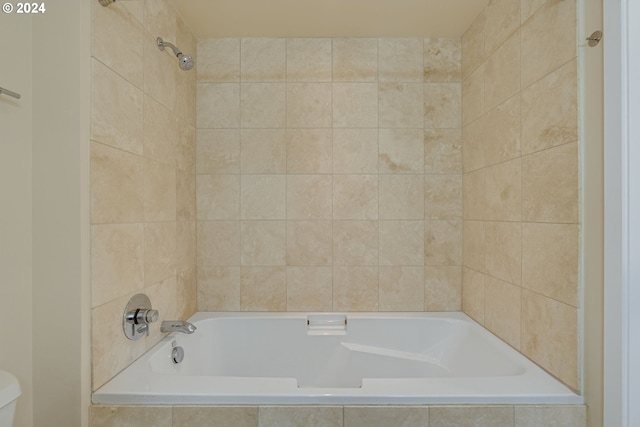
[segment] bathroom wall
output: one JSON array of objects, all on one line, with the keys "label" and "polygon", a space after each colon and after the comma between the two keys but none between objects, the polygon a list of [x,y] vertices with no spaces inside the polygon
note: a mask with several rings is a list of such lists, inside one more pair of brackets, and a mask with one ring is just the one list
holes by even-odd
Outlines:
[{"label": "bathroom wall", "polygon": [[[21,94],[22,98],[17,100],[6,95],[0,95],[0,208],[0,317],[3,345],[0,345],[0,369],[12,372],[20,382],[23,393],[17,406],[15,422],[17,426],[31,427],[33,423],[33,315],[32,304],[33,291],[32,256],[33,252],[32,237],[32,114],[32,18],[28,16],[21,20],[3,13],[0,17],[0,50],[14,52],[14,58],[22,67],[10,66],[6,60],[0,64],[0,86]],[[14,319],[22,319],[18,324]]]},{"label": "bathroom wall", "polygon": [[[33,229],[33,386],[34,392],[33,425],[52,427],[85,426],[88,422],[88,406],[90,402],[90,312],[89,249],[90,235],[89,210],[90,60],[90,3],[72,0],[47,2],[45,13],[33,17],[32,41],[33,117],[32,225]],[[58,46],[64,46],[64,55],[50,44],[53,33]]]},{"label": "bathroom wall", "polygon": [[463,112],[463,241],[463,311],[574,389],[580,388],[579,363],[579,291],[578,282],[580,225],[576,34],[576,0],[527,1],[491,1],[462,38]]},{"label": "bathroom wall", "polygon": [[[119,1],[106,8],[93,1],[92,8],[91,206],[92,360],[93,390],[129,364],[160,339],[159,325],[162,320],[188,317],[196,310],[195,271],[195,72],[180,71],[175,56],[156,47],[156,36],[176,44],[186,52],[196,52],[195,39],[178,16],[169,1]],[[137,341],[127,341],[122,331],[122,315],[128,299],[140,291],[147,294],[160,315],[149,336]]]},{"label": "bathroom wall", "polygon": [[245,311],[420,311],[460,310],[461,304],[462,218],[461,85],[461,43],[459,39],[415,38],[233,38],[198,40],[197,153],[196,158],[198,306],[200,310]]}]

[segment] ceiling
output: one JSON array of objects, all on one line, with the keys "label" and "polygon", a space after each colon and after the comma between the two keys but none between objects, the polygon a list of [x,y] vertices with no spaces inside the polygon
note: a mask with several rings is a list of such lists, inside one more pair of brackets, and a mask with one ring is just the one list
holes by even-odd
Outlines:
[{"label": "ceiling", "polygon": [[196,38],[247,37],[460,37],[489,0],[172,0],[175,6]]}]

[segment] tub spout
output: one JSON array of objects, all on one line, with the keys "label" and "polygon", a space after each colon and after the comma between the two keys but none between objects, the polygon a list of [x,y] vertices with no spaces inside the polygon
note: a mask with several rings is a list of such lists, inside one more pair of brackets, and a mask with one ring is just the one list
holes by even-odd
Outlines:
[{"label": "tub spout", "polygon": [[163,321],[161,325],[160,331],[164,333],[169,332],[179,332],[187,334],[193,334],[197,328],[192,324],[186,321],[170,320],[172,321]]}]

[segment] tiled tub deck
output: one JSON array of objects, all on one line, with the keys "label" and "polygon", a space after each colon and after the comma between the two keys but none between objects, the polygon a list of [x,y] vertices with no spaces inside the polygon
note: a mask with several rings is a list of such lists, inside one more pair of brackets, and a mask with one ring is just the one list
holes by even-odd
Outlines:
[{"label": "tiled tub deck", "polygon": [[586,407],[582,405],[485,405],[423,406],[168,406],[153,406],[95,405],[90,408],[90,427],[120,427],[124,426],[147,427],[455,427],[586,427]]}]

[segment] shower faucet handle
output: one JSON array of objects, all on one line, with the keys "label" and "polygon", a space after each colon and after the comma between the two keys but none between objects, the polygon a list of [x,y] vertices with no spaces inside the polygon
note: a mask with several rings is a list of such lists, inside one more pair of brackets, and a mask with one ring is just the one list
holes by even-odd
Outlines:
[{"label": "shower faucet handle", "polygon": [[150,309],[138,309],[134,312],[129,313],[132,317],[133,322],[136,324],[147,324],[155,322],[158,320],[159,314],[158,310]]},{"label": "shower faucet handle", "polygon": [[123,330],[127,338],[131,340],[136,340],[145,335],[149,335],[149,331],[150,323],[156,322],[158,320],[159,314],[158,310],[152,309],[150,300],[145,294],[138,294],[132,297],[125,308],[123,316]]}]

